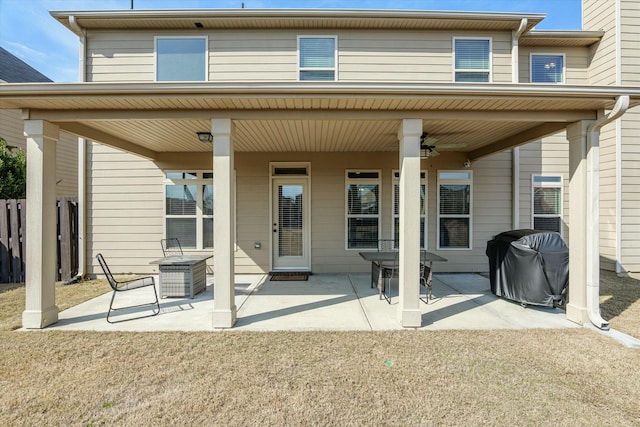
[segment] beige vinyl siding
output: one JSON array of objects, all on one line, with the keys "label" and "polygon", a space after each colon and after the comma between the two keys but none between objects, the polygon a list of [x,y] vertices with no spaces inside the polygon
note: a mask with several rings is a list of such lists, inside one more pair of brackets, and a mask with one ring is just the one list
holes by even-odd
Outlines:
[{"label": "beige vinyl siding", "polygon": [[589,54],[588,48],[567,48],[521,47],[519,50],[519,62],[520,68],[519,83],[530,83],[531,74],[530,65],[530,54],[565,54],[565,84],[588,84]]},{"label": "beige vinyl siding", "polygon": [[297,50],[297,36],[302,35],[317,35],[338,36],[338,81],[453,82],[452,37],[490,37],[492,41],[492,78],[494,82],[511,82],[511,42],[509,33],[390,32],[360,31],[247,31],[154,33],[150,32],[93,32],[87,38],[87,81],[94,82],[135,81],[155,81],[154,36],[208,37],[210,81],[296,81],[298,77]]},{"label": "beige vinyl siding", "polygon": [[616,84],[616,34],[615,30],[616,20],[616,6],[617,0],[583,0],[583,30],[603,30],[606,32],[600,43],[593,45],[590,50],[591,62],[589,70],[589,83],[599,85],[611,85]]},{"label": "beige vinyl siding", "polygon": [[87,37],[87,57],[86,62],[88,82],[114,82],[119,81],[136,82],[155,81],[154,34],[145,32],[91,32]]},{"label": "beige vinyl siding", "polygon": [[289,33],[262,31],[232,31],[228,32],[214,33],[209,34],[209,81],[294,81],[298,78],[297,55],[297,33]]},{"label": "beige vinyl siding", "polygon": [[[473,251],[442,251],[442,255],[452,263],[451,269],[447,264],[447,270],[457,272],[488,272],[488,258],[485,253],[487,242],[499,233],[510,230],[512,226],[512,158],[511,151],[506,151],[483,158],[472,163],[473,179],[473,235]],[[457,165],[457,169],[462,169],[462,161]],[[444,268],[444,265],[437,268]]]},{"label": "beige vinyl siding", "polygon": [[600,252],[601,268],[609,270],[615,270],[616,262],[619,256],[616,249],[617,235],[617,186],[616,167],[617,161],[616,156],[616,125],[614,123],[606,126],[601,130],[600,139]]},{"label": "beige vinyl siding", "polygon": [[[60,138],[56,145],[56,193],[57,197],[72,197],[77,196],[77,183],[78,175],[77,171],[78,157],[78,138],[65,132],[60,132]],[[0,110],[0,137],[6,140],[8,144],[26,150],[26,139],[24,135],[24,123],[20,110]]]},{"label": "beige vinyl siding", "polygon": [[519,221],[521,229],[533,228],[532,219],[532,175],[558,175],[563,177],[563,238],[568,243],[569,230],[568,226],[569,220],[569,145],[564,131],[555,135],[524,145],[520,147],[520,168],[519,187],[520,193],[519,208],[520,212]]},{"label": "beige vinyl siding", "polygon": [[[312,271],[319,273],[330,272],[369,272],[370,266],[359,257],[358,250],[345,250],[345,169],[381,169],[381,220],[383,237],[391,237],[392,211],[392,173],[399,168],[398,153],[249,153],[239,152],[235,155],[237,218],[237,243],[235,255],[236,273],[268,273],[271,259],[270,192],[269,162],[303,161],[311,163],[311,207]],[[103,253],[116,273],[156,273],[158,268],[148,263],[161,256],[160,241],[163,237],[164,221],[164,169],[177,169],[184,161],[179,158],[172,159],[173,163],[159,164],[98,144],[89,144],[89,159],[87,164],[88,182],[87,256],[90,263],[89,270],[95,274],[101,273],[95,259],[96,253]],[[474,177],[473,250],[436,251],[437,189],[437,173],[439,169],[462,170],[465,157],[461,154],[444,152],[434,160],[423,160],[422,168],[428,172],[428,249],[450,259],[437,267],[437,271],[463,272],[468,271],[487,272],[486,242],[500,232],[510,229],[511,213],[511,158],[509,152],[497,154],[475,162],[472,166]],[[194,170],[210,169],[212,162],[207,156],[201,156],[191,165]],[[261,243],[261,249],[253,248],[256,241]]]},{"label": "beige vinyl siding", "polygon": [[632,1],[626,0],[621,2],[621,35],[620,39],[621,47],[621,84],[627,86],[640,86],[640,3],[636,0]]},{"label": "beige vinyl siding", "polygon": [[114,274],[147,273],[154,271],[149,262],[162,256],[160,243],[163,233],[163,206],[164,200],[163,175],[154,163],[134,155],[95,143],[89,143],[87,147],[88,160],[86,165],[87,181],[87,260],[94,273],[102,273],[94,257],[100,252],[105,256]]},{"label": "beige vinyl siding", "polygon": [[622,162],[621,190],[622,194],[621,209],[621,250],[620,259],[623,270],[631,272],[640,272],[640,151],[640,109],[636,108],[625,114],[621,122],[622,152]]}]

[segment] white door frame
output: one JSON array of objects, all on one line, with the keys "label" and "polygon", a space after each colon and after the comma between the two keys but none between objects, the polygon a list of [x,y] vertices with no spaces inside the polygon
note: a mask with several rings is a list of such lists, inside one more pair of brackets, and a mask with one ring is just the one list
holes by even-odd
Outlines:
[{"label": "white door frame", "polygon": [[[269,229],[270,241],[270,271],[311,271],[311,166],[309,162],[271,162],[270,165]],[[277,194],[275,190],[275,186],[281,183],[301,184],[303,188],[303,256],[295,262],[293,259],[291,265],[284,265],[276,263],[276,255],[275,253],[276,243],[274,238],[276,233],[274,227],[279,227],[278,221],[275,215],[275,198]],[[277,174],[276,170],[282,168],[306,168],[306,175],[300,174]]]}]

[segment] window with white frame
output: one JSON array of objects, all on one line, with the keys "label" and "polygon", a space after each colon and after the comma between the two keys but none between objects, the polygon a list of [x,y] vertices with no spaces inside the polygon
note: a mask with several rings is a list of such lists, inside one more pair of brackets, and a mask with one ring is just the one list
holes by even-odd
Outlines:
[{"label": "window with white frame", "polygon": [[[420,247],[425,249],[427,240],[426,235],[427,231],[426,224],[427,201],[426,197],[427,189],[427,177],[426,172],[421,172],[420,185],[420,198],[421,202],[420,207]],[[393,229],[392,227],[394,241],[398,242],[400,237],[399,233],[400,221],[399,209],[400,195],[400,175],[398,171],[395,170],[393,180]]]},{"label": "window with white frame", "polygon": [[205,81],[207,70],[207,38],[203,37],[156,37],[156,81]]},{"label": "window with white frame", "polygon": [[213,176],[212,172],[166,172],[165,187],[165,232],[166,238],[178,238],[183,248],[198,249],[206,249],[213,248]]},{"label": "window with white frame", "polygon": [[472,225],[471,221],[472,203],[472,171],[438,171],[438,249],[471,249]]},{"label": "window with white frame", "polygon": [[346,171],[346,249],[377,249],[380,232],[380,191],[381,175],[379,171],[353,171]]},{"label": "window with white frame", "polygon": [[564,54],[530,54],[531,83],[564,83],[564,70],[565,58]]},{"label": "window with white frame", "polygon": [[562,223],[563,183],[562,176],[558,175],[532,175],[532,227],[537,230],[554,231],[562,234]]},{"label": "window with white frame", "polygon": [[492,42],[490,38],[453,38],[454,52],[454,82],[491,82],[491,58]]},{"label": "window with white frame", "polygon": [[299,80],[320,81],[336,81],[336,54],[337,37],[333,36],[298,36],[299,66]]}]

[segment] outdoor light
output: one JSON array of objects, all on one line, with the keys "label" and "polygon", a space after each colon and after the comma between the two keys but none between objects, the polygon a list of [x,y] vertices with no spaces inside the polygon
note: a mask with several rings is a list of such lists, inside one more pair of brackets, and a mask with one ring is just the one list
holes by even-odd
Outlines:
[{"label": "outdoor light", "polygon": [[209,132],[196,132],[197,136],[199,140],[200,141],[204,143],[211,143],[213,140],[213,135]]}]

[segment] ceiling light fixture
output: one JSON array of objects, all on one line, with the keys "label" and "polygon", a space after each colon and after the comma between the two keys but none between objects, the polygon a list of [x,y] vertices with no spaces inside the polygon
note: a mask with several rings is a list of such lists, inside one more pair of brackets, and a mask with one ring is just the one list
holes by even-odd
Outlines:
[{"label": "ceiling light fixture", "polygon": [[213,139],[213,135],[209,132],[196,132],[197,136],[199,141],[205,143],[212,143]]}]

